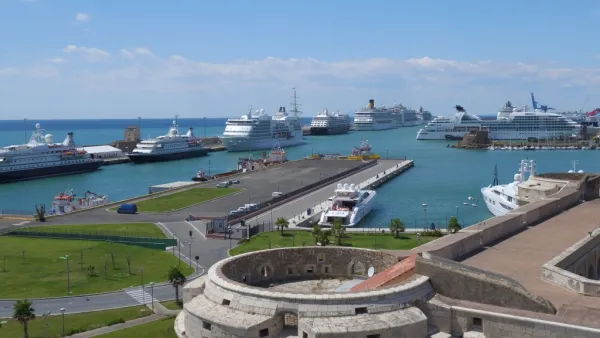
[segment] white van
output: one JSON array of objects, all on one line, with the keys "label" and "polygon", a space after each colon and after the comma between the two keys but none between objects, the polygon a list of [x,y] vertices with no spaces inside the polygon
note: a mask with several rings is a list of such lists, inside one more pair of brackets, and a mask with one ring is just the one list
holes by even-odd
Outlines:
[{"label": "white van", "polygon": [[229,182],[221,182],[217,184],[216,187],[220,188],[225,187],[229,187],[230,183],[229,185]]},{"label": "white van", "polygon": [[244,207],[247,211],[251,211],[256,209],[259,206],[256,204],[245,204]]},{"label": "white van", "polygon": [[272,194],[272,198],[274,198],[282,196],[284,194],[281,192],[273,192]]}]

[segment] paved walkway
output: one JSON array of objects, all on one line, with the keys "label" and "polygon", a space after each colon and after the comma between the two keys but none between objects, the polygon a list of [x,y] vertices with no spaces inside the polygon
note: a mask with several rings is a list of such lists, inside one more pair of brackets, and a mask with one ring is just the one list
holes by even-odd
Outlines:
[{"label": "paved walkway", "polygon": [[92,330],[70,336],[76,338],[86,338],[93,337],[128,328],[143,324],[149,323],[155,321],[166,318],[167,317],[155,314],[145,317],[136,319],[123,323],[110,326],[107,326]]},{"label": "paved walkway", "polygon": [[583,296],[548,282],[541,280],[542,265],[586,236],[589,232],[598,228],[598,219],[600,215],[600,200],[596,199],[577,206],[535,226],[529,228],[493,246],[486,247],[484,251],[466,259],[462,263],[513,278],[534,294],[545,298],[552,302],[558,311],[558,316],[581,325],[600,328],[600,299],[596,297]]}]

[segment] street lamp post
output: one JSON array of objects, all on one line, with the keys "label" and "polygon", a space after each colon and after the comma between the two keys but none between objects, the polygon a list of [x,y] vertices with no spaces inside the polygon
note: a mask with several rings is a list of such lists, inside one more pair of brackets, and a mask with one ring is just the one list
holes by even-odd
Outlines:
[{"label": "street lamp post", "polygon": [[154,305],[153,290],[154,282],[150,282],[149,284],[151,288],[151,297],[152,311],[154,311]]},{"label": "street lamp post", "polygon": [[68,294],[72,293],[71,292],[70,289],[70,277],[69,260],[69,255],[67,254],[64,256],[59,258],[65,260],[66,260],[67,278]]},{"label": "street lamp post", "polygon": [[48,331],[49,325],[48,318],[51,313],[50,311],[46,311],[48,312],[44,312],[42,316],[43,316],[45,320],[44,337],[47,338],[48,338]]},{"label": "street lamp post", "polygon": [[428,204],[424,203],[421,205],[423,206],[424,214],[425,230],[427,227],[427,205]]},{"label": "street lamp post", "polygon": [[459,208],[457,205],[456,208],[456,217],[458,223],[459,210]]},{"label": "street lamp post", "polygon": [[66,310],[65,308],[61,308],[60,311],[62,314],[62,337],[64,338],[65,336],[65,319],[64,315]]},{"label": "street lamp post", "polygon": [[143,279],[143,275],[144,269],[142,268],[140,269],[141,273],[141,284],[142,292],[143,302],[144,306],[146,304],[145,301],[145,292]]},{"label": "street lamp post", "polygon": [[182,266],[181,265],[181,243],[178,239],[178,246],[177,244],[178,250],[178,256],[179,260],[178,263],[178,267]]},{"label": "street lamp post", "polygon": [[188,241],[189,251],[189,266],[191,269],[192,265],[192,260],[191,249],[192,241],[190,241],[189,243]]}]

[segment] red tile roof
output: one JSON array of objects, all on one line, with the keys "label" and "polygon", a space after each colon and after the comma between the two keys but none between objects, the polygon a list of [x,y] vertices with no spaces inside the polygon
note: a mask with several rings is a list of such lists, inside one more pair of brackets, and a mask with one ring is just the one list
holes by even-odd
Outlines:
[{"label": "red tile roof", "polygon": [[415,253],[409,257],[376,274],[370,278],[355,286],[350,289],[351,292],[357,292],[374,290],[388,284],[400,282],[410,277],[414,274],[415,263],[417,255]]}]

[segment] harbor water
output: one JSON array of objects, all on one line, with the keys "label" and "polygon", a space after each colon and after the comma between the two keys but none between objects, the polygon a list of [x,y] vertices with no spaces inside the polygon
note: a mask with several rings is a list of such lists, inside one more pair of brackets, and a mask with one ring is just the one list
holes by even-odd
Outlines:
[{"label": "harbor water", "polygon": [[[416,166],[379,188],[374,211],[362,221],[360,226],[373,228],[388,227],[390,218],[401,218],[408,227],[422,227],[433,223],[444,227],[449,217],[458,216],[460,224],[469,225],[490,217],[483,201],[479,201],[481,188],[493,182],[494,165],[498,164],[498,176],[500,184],[509,183],[518,169],[520,160],[528,158],[536,160],[538,172],[565,172],[573,168],[572,160],[578,160],[577,168],[589,172],[600,172],[600,162],[598,152],[565,150],[542,151],[506,151],[468,150],[448,148],[448,141],[417,141],[415,137],[419,127],[410,127],[391,130],[354,132],[345,135],[329,136],[306,136],[307,144],[285,149],[291,160],[318,153],[347,155],[365,139],[382,158],[409,158],[415,161]],[[149,186],[177,181],[189,181],[199,169],[216,173],[236,169],[238,157],[247,157],[248,153],[215,152],[206,157],[169,162],[135,165],[130,163],[103,167],[98,172],[12,183],[0,185],[0,208],[4,212],[32,213],[36,204],[51,204],[53,196],[69,188],[82,195],[87,190],[100,194],[105,194],[113,201],[147,194]],[[141,122],[141,133],[143,138],[166,134],[172,119],[133,120],[65,120],[43,121],[0,121],[0,145],[19,144],[29,138],[34,125],[38,122],[58,141],[62,141],[67,132],[74,132],[77,145],[91,145],[106,144],[123,138],[124,128]],[[193,127],[198,137],[221,135],[226,119],[214,118],[210,119],[179,119],[180,131]],[[255,158],[262,156],[263,151],[253,152]],[[310,119],[303,118],[303,124],[310,124]],[[474,201],[469,201],[468,196],[476,197]]]}]

